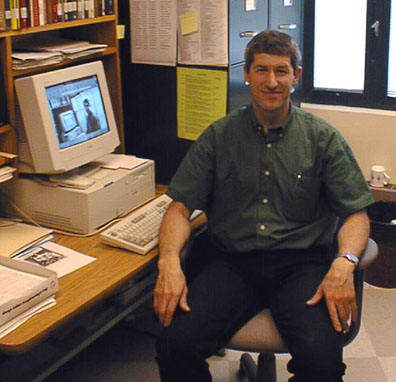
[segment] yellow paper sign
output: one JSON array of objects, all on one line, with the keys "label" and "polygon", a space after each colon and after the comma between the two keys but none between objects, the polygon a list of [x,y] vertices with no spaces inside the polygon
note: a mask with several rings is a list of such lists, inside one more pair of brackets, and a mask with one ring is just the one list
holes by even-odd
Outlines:
[{"label": "yellow paper sign", "polygon": [[186,139],[195,140],[212,122],[226,115],[227,95],[227,72],[224,70],[215,70],[177,67],[177,101],[178,111],[177,115],[178,127],[178,137]]}]

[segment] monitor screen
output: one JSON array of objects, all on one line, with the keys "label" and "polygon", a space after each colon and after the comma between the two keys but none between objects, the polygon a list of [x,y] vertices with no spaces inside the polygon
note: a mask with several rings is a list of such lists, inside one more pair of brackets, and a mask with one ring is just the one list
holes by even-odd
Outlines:
[{"label": "monitor screen", "polygon": [[98,61],[49,72],[43,73],[21,78],[15,80],[15,87],[23,122],[21,126],[17,126],[18,137],[19,167],[20,172],[49,174],[68,171],[93,161],[106,154],[113,152],[120,143],[110,95],[102,62]]},{"label": "monitor screen", "polygon": [[102,97],[96,75],[79,79],[47,87],[46,92],[48,102],[55,131],[60,149],[62,149],[81,143],[108,132],[109,130]]}]

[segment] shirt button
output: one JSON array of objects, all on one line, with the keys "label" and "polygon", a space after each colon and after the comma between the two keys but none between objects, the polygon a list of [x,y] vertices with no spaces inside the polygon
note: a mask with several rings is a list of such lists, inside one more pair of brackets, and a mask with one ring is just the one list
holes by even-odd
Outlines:
[{"label": "shirt button", "polygon": [[268,199],[264,198],[266,199],[263,199],[263,204],[268,204]]},{"label": "shirt button", "polygon": [[270,175],[270,171],[267,170],[264,172],[265,176],[269,176]]},{"label": "shirt button", "polygon": [[270,143],[268,143],[267,146],[268,149],[271,149],[272,148],[272,144]]},{"label": "shirt button", "polygon": [[260,229],[261,231],[265,231],[266,228],[265,225],[260,225]]}]

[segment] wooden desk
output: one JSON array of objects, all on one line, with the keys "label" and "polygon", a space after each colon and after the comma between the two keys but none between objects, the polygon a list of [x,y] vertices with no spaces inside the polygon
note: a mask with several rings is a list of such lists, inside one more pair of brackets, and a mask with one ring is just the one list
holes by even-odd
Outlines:
[{"label": "wooden desk", "polygon": [[79,238],[63,236],[57,237],[55,241],[67,247],[95,257],[95,261],[74,272],[59,279],[59,291],[56,295],[56,305],[32,318],[15,330],[0,340],[0,352],[19,353],[27,351],[38,342],[42,340],[58,327],[66,323],[85,309],[108,296],[156,259],[158,252],[157,248],[144,257],[125,250],[110,247],[101,243],[98,235],[87,238]]},{"label": "wooden desk", "polygon": [[[111,247],[101,243],[99,234],[90,237],[80,238],[62,235],[58,235],[55,241],[67,247],[94,257],[95,261],[74,272],[59,279],[59,291],[56,295],[56,305],[49,309],[36,315],[18,328],[0,340],[0,352],[13,355],[21,355],[34,352],[44,341],[65,328],[78,322],[85,313],[93,309],[100,308],[95,312],[96,316],[101,309],[100,303],[104,301],[111,301],[112,296],[145,271],[155,272],[158,249],[156,248],[144,256],[138,255],[126,250]],[[104,322],[98,324],[98,328],[93,329],[83,338],[77,340],[78,344],[74,343],[69,346],[65,343],[61,344],[69,355],[66,360],[70,358],[133,311],[137,306],[132,302],[124,306],[117,303],[109,316],[104,318]],[[191,223],[193,230],[205,223],[205,217],[201,215]],[[58,367],[66,361],[59,361]],[[44,377],[33,380],[38,381],[43,380]],[[5,367],[0,362],[0,369]],[[76,345],[80,349],[75,351]],[[52,372],[56,369],[52,365]],[[163,190],[159,188],[159,194]],[[10,381],[15,379],[6,379]]]}]

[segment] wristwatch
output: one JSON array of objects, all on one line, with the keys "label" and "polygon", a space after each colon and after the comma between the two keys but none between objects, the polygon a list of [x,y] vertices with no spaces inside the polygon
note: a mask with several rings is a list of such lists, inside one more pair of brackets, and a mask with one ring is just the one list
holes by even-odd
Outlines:
[{"label": "wristwatch", "polygon": [[359,258],[358,260],[357,256],[350,252],[345,252],[347,253],[340,253],[335,257],[343,257],[347,259],[347,260],[351,262],[356,266],[358,266],[359,262]]}]

